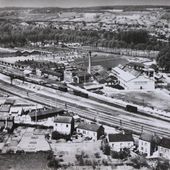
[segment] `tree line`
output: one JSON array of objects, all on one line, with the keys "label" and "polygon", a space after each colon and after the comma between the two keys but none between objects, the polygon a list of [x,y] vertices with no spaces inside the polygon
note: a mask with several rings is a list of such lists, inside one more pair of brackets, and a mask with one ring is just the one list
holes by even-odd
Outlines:
[{"label": "tree line", "polygon": [[14,47],[18,46],[19,47],[27,45],[31,42],[37,42],[54,41],[56,45],[59,42],[78,42],[84,45],[88,45],[96,47],[119,48],[128,48],[142,50],[159,50],[166,45],[164,44],[166,43],[158,41],[156,38],[150,36],[146,30],[133,30],[125,31],[119,30],[115,32],[102,30],[79,30],[63,29],[61,25],[58,29],[53,26],[49,24],[48,26],[44,27],[39,27],[34,23],[29,24],[25,26],[21,25],[18,21],[18,23],[7,22],[3,21],[0,25],[0,45],[8,47]]}]

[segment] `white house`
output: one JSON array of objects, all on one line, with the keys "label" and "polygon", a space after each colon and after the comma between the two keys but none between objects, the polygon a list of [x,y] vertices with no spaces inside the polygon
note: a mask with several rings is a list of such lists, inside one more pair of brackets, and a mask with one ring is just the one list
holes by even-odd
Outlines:
[{"label": "white house", "polygon": [[161,142],[159,144],[158,149],[159,155],[165,158],[170,159],[170,139],[166,138],[162,138]]},{"label": "white house", "polygon": [[80,123],[77,127],[76,132],[79,133],[83,134],[84,137],[88,137],[95,141],[99,139],[103,134],[104,136],[104,130],[103,126],[96,124],[84,123]]},{"label": "white house", "polygon": [[73,117],[67,116],[57,116],[56,118],[55,116],[54,123],[54,131],[56,131],[62,134],[69,135],[71,135],[74,129],[74,121]]},{"label": "white house", "polygon": [[160,140],[156,135],[149,134],[145,133],[142,133],[139,139],[139,144],[138,149],[140,153],[145,155],[149,157],[149,156],[153,156],[151,155],[156,151],[157,151],[158,148],[157,147]]},{"label": "white house", "polygon": [[154,73],[152,69],[147,69],[140,67],[119,66],[112,69],[113,76],[114,75],[119,80],[119,84],[125,89],[130,90],[154,90],[155,88]]},{"label": "white house", "polygon": [[120,133],[122,134],[108,134],[108,142],[111,149],[113,151],[119,152],[120,151],[124,148],[129,148],[129,149],[133,148],[134,144],[134,140],[132,136],[132,134],[124,134]]}]

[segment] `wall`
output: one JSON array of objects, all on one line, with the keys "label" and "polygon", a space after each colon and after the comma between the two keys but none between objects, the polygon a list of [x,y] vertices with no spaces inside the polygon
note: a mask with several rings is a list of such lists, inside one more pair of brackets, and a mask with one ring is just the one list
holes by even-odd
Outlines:
[{"label": "wall", "polygon": [[129,141],[125,142],[109,142],[109,144],[111,148],[111,150],[119,152],[121,149],[126,148],[131,148],[134,144],[134,142],[132,141]]},{"label": "wall", "polygon": [[91,131],[86,130],[77,128],[76,132],[77,130],[77,133],[82,133],[84,137],[88,137],[93,138],[91,139],[96,141],[97,139],[97,132]]},{"label": "wall", "polygon": [[55,123],[54,130],[55,131],[56,131],[62,134],[69,135],[71,134],[71,124],[67,123],[69,124],[63,123]]},{"label": "wall", "polygon": [[151,156],[151,143],[146,141],[144,141],[140,139],[139,140],[139,152],[143,154],[147,154],[147,156]]},{"label": "wall", "polygon": [[170,149],[162,147],[163,146],[158,146],[158,149],[159,155],[165,158],[170,159]]}]

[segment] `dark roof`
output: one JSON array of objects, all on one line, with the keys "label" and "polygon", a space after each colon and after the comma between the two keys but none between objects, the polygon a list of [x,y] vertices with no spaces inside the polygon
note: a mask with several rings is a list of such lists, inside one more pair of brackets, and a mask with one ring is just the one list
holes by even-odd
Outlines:
[{"label": "dark roof", "polygon": [[145,133],[142,133],[139,139],[149,142],[152,142],[153,138],[153,135]]},{"label": "dark roof", "polygon": [[126,65],[133,66],[131,67],[135,66],[144,67],[144,64],[143,63],[135,62],[130,62]]},{"label": "dark roof", "polygon": [[97,132],[100,127],[103,127],[101,126],[96,124],[84,123],[80,123],[77,127],[77,128],[86,130],[93,131]]},{"label": "dark roof", "polygon": [[159,145],[165,148],[166,148],[170,149],[170,139],[166,138],[162,138],[162,139]]},{"label": "dark roof", "polygon": [[153,142],[157,144],[159,144],[161,139],[160,140],[160,136],[159,138],[155,133],[154,135],[152,134],[142,133],[139,139],[144,140],[142,141],[152,142],[153,144]]},{"label": "dark roof", "polygon": [[134,141],[133,136],[132,138],[132,134],[109,134],[108,136],[109,142],[123,142],[130,141]]},{"label": "dark roof", "polygon": [[41,109],[36,111],[37,110],[33,110],[33,111],[29,113],[30,117],[35,117],[35,113],[37,116],[43,116],[47,115],[47,116],[51,114],[64,112],[64,110],[59,108],[54,108],[56,109],[49,109],[45,110]]},{"label": "dark roof", "polygon": [[8,99],[10,98],[6,99],[6,100],[4,104],[7,104],[12,105],[16,102],[15,101],[14,99]]},{"label": "dark roof", "polygon": [[56,118],[55,116],[54,122],[57,123],[71,123],[73,119],[71,116],[57,116]]}]

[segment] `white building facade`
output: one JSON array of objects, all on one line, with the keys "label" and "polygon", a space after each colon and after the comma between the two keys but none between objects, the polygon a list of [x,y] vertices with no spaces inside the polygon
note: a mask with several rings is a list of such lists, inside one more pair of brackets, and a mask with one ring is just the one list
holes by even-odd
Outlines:
[{"label": "white building facade", "polygon": [[56,131],[62,134],[67,135],[71,135],[72,131],[74,127],[74,121],[72,117],[66,116],[57,116],[54,121],[54,131]]},{"label": "white building facade", "polygon": [[116,67],[112,69],[112,74],[113,72],[114,76],[116,76],[119,81],[119,83],[124,89],[129,90],[154,90],[155,88],[155,82],[153,78],[154,77],[149,77],[145,74],[140,74],[140,72],[138,73],[134,69],[134,72],[132,71],[134,74],[133,74],[130,72],[126,71],[119,67]]},{"label": "white building facade", "polygon": [[158,147],[158,151],[160,156],[170,160],[170,139],[166,138],[162,138],[162,139]]},{"label": "white building facade", "polygon": [[108,138],[109,145],[112,151],[120,152],[121,150],[125,148],[130,149],[132,149],[134,145],[134,141],[132,135],[128,134],[110,134],[109,133]]}]

